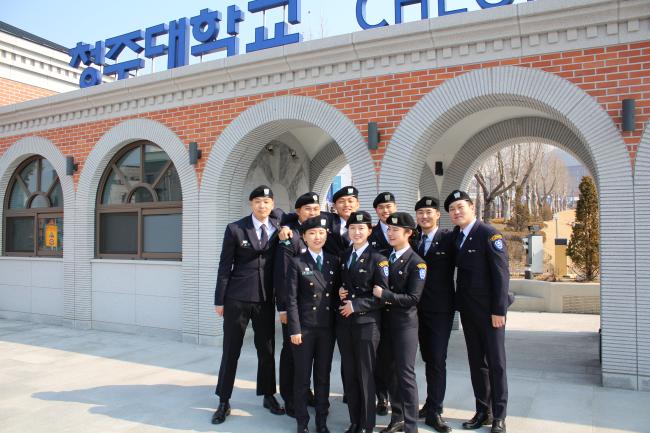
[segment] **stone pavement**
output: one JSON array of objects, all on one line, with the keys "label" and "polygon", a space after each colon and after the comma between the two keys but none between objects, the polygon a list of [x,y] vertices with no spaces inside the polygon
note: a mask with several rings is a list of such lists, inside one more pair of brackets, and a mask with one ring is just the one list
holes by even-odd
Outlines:
[{"label": "stone pavement", "polygon": [[[84,331],[24,322],[0,320],[0,433],[125,432],[251,432],[270,433],[295,431],[295,421],[285,416],[273,416],[261,407],[261,398],[255,395],[256,360],[252,339],[247,339],[240,361],[232,404],[232,415],[220,426],[210,425],[210,419],[217,402],[214,392],[221,348],[188,344],[149,337],[94,331]],[[514,312],[509,315],[507,342],[510,395],[508,431],[514,433],[650,432],[650,393],[601,388],[600,383],[598,351],[599,316]],[[450,345],[448,383],[445,416],[455,431],[462,431],[460,423],[473,414],[473,401],[462,331],[454,331]],[[343,432],[348,424],[346,407],[341,401],[340,366],[337,354],[332,374],[331,413],[328,424],[333,433]],[[423,365],[418,356],[417,370],[421,402],[425,394]],[[389,421],[389,417],[378,417],[378,429]],[[433,431],[422,423],[420,431]],[[477,431],[490,432],[487,427]]]}]

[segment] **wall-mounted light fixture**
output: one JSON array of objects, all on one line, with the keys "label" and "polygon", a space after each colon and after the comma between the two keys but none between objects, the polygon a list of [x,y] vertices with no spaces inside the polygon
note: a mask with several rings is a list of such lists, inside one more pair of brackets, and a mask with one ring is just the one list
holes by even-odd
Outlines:
[{"label": "wall-mounted light fixture", "polygon": [[66,175],[70,176],[74,174],[78,169],[78,163],[74,163],[74,158],[73,156],[70,156],[66,157]]},{"label": "wall-mounted light fixture", "polygon": [[625,132],[630,132],[635,130],[635,99],[624,99],[622,102],[622,130]]},{"label": "wall-mounted light fixture", "polygon": [[290,155],[293,160],[297,159],[297,154],[295,150],[291,149],[290,151]]},{"label": "wall-mounted light fixture", "polygon": [[380,140],[380,136],[377,123],[375,122],[368,122],[368,149],[372,150],[376,150],[378,148],[378,144]]},{"label": "wall-mounted light fixture", "polygon": [[443,176],[444,172],[443,167],[443,162],[441,161],[436,161],[435,164],[435,175],[439,176]]},{"label": "wall-mounted light fixture", "polygon": [[197,142],[190,142],[189,145],[189,161],[191,165],[195,165],[197,164],[199,159],[201,159],[202,155],[202,151],[198,148],[198,146]]},{"label": "wall-mounted light fixture", "polygon": [[273,153],[274,149],[274,148],[273,144],[270,143],[265,146],[266,151],[270,152],[268,153]]}]

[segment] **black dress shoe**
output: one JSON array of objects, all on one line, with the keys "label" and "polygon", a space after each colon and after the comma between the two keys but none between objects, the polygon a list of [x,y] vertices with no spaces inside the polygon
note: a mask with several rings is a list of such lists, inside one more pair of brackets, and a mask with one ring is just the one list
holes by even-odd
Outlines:
[{"label": "black dress shoe", "polygon": [[449,433],[452,429],[446,424],[438,413],[434,413],[434,415],[430,416],[426,416],[425,420],[425,424],[433,428],[438,432],[443,433]]},{"label": "black dress shoe", "polygon": [[275,396],[271,395],[272,396],[265,396],[263,402],[263,407],[268,409],[272,414],[279,415],[284,415],[285,411],[284,407],[280,405]]},{"label": "black dress shoe", "polygon": [[380,400],[377,402],[376,411],[376,415],[383,416],[388,415],[388,401],[386,400]]},{"label": "black dress shoe", "polygon": [[295,418],[295,410],[293,405],[291,404],[286,403],[285,406],[285,411],[286,415],[292,418]]},{"label": "black dress shoe", "polygon": [[506,433],[506,429],[505,420],[499,419],[494,419],[492,423],[491,433]]},{"label": "black dress shoe", "polygon": [[359,426],[356,424],[351,424],[345,431],[345,433],[357,433],[359,430]]},{"label": "black dress shoe", "polygon": [[228,402],[223,402],[219,404],[218,408],[213,415],[211,420],[212,424],[220,424],[224,422],[226,418],[231,412],[230,406]]},{"label": "black dress shoe", "polygon": [[462,425],[463,429],[477,429],[484,425],[490,425],[492,422],[492,416],[490,412],[476,412],[472,419],[466,422],[463,422]]},{"label": "black dress shoe", "polygon": [[308,393],[307,402],[308,406],[313,407],[317,406],[316,405],[316,402],[314,394],[312,390],[310,389]]},{"label": "black dress shoe", "polygon": [[298,427],[297,429],[297,433],[309,433],[309,431],[308,427]]},{"label": "black dress shoe", "polygon": [[426,418],[428,409],[427,404],[425,403],[418,413],[418,418],[422,419]]},{"label": "black dress shoe", "polygon": [[388,433],[403,432],[404,430],[404,421],[394,422],[391,421],[387,427],[381,430],[380,429],[380,433]]}]

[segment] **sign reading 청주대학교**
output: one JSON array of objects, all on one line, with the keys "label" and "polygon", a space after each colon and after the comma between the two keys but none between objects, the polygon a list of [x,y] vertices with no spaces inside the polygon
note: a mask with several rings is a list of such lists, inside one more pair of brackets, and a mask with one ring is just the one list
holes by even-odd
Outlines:
[{"label": "sign reading \uccad\uc8fc\ub300\ud559\uad50", "polygon": [[[81,42],[69,50],[71,58],[69,65],[76,68],[83,64],[88,67],[80,74],[80,88],[102,84],[102,74],[108,76],[114,75],[118,80],[129,78],[134,71],[144,68],[145,62],[143,58],[120,61],[119,57],[126,49],[139,56],[144,51],[144,57],[152,60],[158,57],[167,56],[167,69],[189,65],[189,55],[197,57],[223,51],[230,57],[239,54],[239,24],[245,21],[245,13],[235,4],[227,7],[225,17],[225,29],[228,36],[223,35],[221,24],[224,19],[223,15],[219,10],[202,9],[199,14],[189,19],[185,17],[167,23],[163,23],[99,41],[93,45]],[[289,33],[289,24],[301,24],[301,0],[250,0],[247,6],[248,12],[252,14],[261,13],[277,8],[288,7],[287,20],[274,23],[274,37],[268,38],[268,29],[265,25],[255,28],[253,42],[246,44],[246,53],[299,42],[303,39],[301,33]],[[403,22],[402,8],[420,3],[421,19],[429,19],[429,0],[376,0],[377,2],[386,1],[394,3],[396,25]],[[389,25],[385,19],[376,24],[368,24],[366,17],[366,6],[369,0],[356,0],[356,19],[362,30]],[[438,16],[468,12],[467,8],[452,7],[449,3],[456,0],[436,0],[438,7]],[[512,4],[515,0],[474,0],[480,9],[484,9]],[[167,45],[157,39],[167,35]],[[96,68],[90,65],[103,66],[103,72]],[[191,37],[195,43],[191,45]]]}]

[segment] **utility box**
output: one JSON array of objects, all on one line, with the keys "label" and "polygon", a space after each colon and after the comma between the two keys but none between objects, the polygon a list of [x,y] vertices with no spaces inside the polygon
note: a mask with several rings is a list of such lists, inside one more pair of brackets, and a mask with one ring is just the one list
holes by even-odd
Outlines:
[{"label": "utility box", "polygon": [[530,272],[533,274],[540,274],[544,272],[544,253],[543,236],[538,234],[531,234],[527,236],[528,240],[527,259],[527,264],[530,268]]},{"label": "utility box", "polygon": [[556,276],[563,276],[567,275],[568,271],[567,264],[567,256],[568,240],[565,238],[555,238],[555,272]]}]

